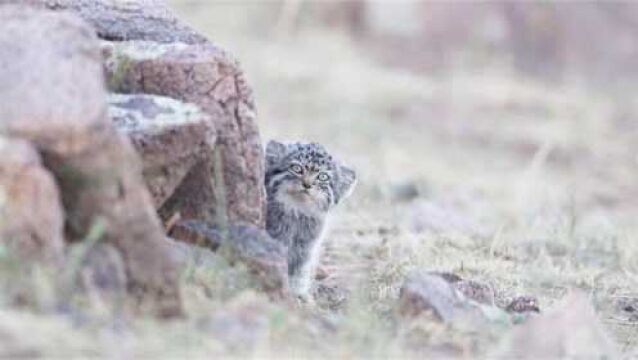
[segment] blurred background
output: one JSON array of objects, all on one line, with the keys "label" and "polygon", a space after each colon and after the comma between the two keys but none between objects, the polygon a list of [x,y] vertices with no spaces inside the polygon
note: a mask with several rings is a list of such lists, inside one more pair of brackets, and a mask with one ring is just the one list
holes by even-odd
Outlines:
[{"label": "blurred background", "polygon": [[638,4],[625,2],[491,2],[354,1],[235,1],[171,0],[174,7],[184,19],[239,59],[254,89],[263,138],[304,139],[322,142],[359,168],[362,176],[357,201],[398,200],[415,196],[437,197],[455,194],[504,206],[505,214],[519,220],[529,220],[544,209],[566,207],[589,213],[597,209],[616,214],[618,219],[636,210],[638,151],[637,100],[635,94],[638,59]]},{"label": "blurred background", "polygon": [[[638,2],[362,1],[209,1],[171,0],[177,14],[239,60],[254,91],[262,137],[320,142],[359,171],[359,187],[336,219],[324,263],[335,262],[345,277],[357,274],[368,283],[373,307],[383,307],[395,298],[404,273],[415,267],[450,271],[538,297],[545,308],[575,286],[586,290],[624,350],[636,347],[635,323],[617,320],[626,314],[615,305],[619,298],[637,298],[638,274],[638,201],[638,97]],[[368,270],[356,272],[355,265]]]}]

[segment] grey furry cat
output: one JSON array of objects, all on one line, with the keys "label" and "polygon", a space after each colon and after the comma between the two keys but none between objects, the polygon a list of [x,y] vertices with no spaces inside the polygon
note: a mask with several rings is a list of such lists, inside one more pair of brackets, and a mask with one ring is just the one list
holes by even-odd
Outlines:
[{"label": "grey furry cat", "polygon": [[348,197],[354,188],[357,178],[355,171],[335,160],[322,145],[315,143],[305,144],[301,143],[285,144],[271,140],[266,146],[266,171],[265,182],[267,194],[267,210],[266,227],[268,234],[288,247],[288,272],[291,291],[302,300],[310,300],[310,290],[318,258],[320,254],[323,234],[329,212],[338,204]]}]

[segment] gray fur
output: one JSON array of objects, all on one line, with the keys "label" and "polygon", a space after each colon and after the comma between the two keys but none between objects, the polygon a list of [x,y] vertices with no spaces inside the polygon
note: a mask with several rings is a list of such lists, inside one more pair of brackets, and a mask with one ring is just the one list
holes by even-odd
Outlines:
[{"label": "gray fur", "polygon": [[266,147],[266,176],[265,181],[268,201],[267,210],[266,229],[270,236],[286,245],[288,249],[288,269],[291,290],[301,297],[307,299],[321,247],[322,235],[329,212],[352,192],[356,182],[356,173],[351,169],[338,163],[325,149],[322,145],[314,143],[306,144],[297,143],[291,144],[284,144],[271,140]]}]

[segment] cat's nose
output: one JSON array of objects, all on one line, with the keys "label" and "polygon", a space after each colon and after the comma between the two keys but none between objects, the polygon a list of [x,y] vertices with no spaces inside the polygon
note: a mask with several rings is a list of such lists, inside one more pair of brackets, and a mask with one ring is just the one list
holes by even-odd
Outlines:
[{"label": "cat's nose", "polygon": [[306,182],[302,182],[302,187],[303,185],[304,190],[308,190],[313,186],[310,183]]}]

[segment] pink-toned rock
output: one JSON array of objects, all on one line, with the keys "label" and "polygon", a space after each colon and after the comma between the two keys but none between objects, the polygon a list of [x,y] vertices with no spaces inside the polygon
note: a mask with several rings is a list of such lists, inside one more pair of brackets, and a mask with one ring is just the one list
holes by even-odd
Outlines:
[{"label": "pink-toned rock", "polygon": [[143,300],[149,300],[162,315],[179,314],[181,307],[177,268],[171,259],[162,228],[142,178],[140,162],[127,138],[117,132],[107,115],[107,98],[98,40],[92,28],[73,14],[38,10],[28,7],[0,6],[0,94],[3,104],[0,108],[0,132],[9,136],[28,139],[42,152],[45,166],[54,174],[59,185],[66,214],[66,228],[71,239],[82,239],[101,219],[106,225],[102,240],[113,244],[122,254],[129,279],[129,288]]},{"label": "pink-toned rock", "polygon": [[0,136],[0,243],[8,247],[9,252],[23,258],[33,260],[41,260],[59,264],[63,258],[64,242],[63,232],[64,216],[59,192],[52,174],[44,168],[39,155],[33,146],[24,140],[11,140]]},{"label": "pink-toned rock", "polygon": [[196,162],[204,159],[214,146],[216,133],[208,116],[195,105],[160,96],[137,94],[130,95],[112,94],[109,98],[109,115],[119,131],[129,137],[142,161],[144,179],[153,198],[156,209],[160,208],[173,193]]},{"label": "pink-toned rock", "polygon": [[201,43],[206,42],[205,37],[199,34],[175,17],[164,0],[128,0],[124,1],[110,0],[0,0],[0,4],[5,3],[13,3],[28,4],[32,6],[38,6],[52,10],[62,10],[75,12],[93,27],[100,38],[116,41],[133,40],[149,40],[167,43],[179,42],[186,43]]},{"label": "pink-toned rock", "polygon": [[226,217],[231,222],[247,222],[263,228],[264,223],[265,201],[263,151],[258,131],[252,94],[236,61],[223,51],[209,43],[189,45],[181,43],[172,44],[138,41],[103,43],[104,62],[110,89],[122,93],[143,93],[167,96],[198,105],[210,118],[217,133],[217,143],[203,158],[199,159],[173,194],[159,210],[164,220],[178,213],[185,219],[193,218],[212,222]]},{"label": "pink-toned rock", "polygon": [[237,62],[228,54],[176,18],[162,0],[130,0],[123,2],[108,0],[30,0],[28,2],[53,9],[73,11],[90,23],[101,39],[116,42],[105,44],[104,50],[109,87],[113,92],[163,95],[195,104],[208,114],[218,133],[217,146],[209,149],[207,158],[197,160],[173,195],[163,205],[159,212],[164,221],[178,214],[183,218],[193,218],[211,221],[247,222],[263,228],[265,219],[265,201],[263,152],[255,118],[255,108],[250,89]]}]

